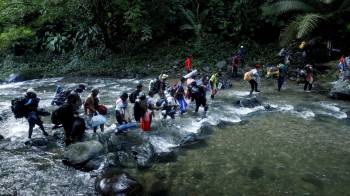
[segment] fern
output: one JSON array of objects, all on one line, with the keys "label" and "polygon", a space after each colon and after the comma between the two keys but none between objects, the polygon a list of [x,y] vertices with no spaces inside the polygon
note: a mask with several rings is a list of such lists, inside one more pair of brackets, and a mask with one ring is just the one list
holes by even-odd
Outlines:
[{"label": "fern", "polygon": [[324,17],[318,14],[308,14],[304,16],[302,16],[300,17],[300,21],[298,26],[298,30],[297,37],[298,39],[302,38],[311,33],[315,30],[324,19]]}]

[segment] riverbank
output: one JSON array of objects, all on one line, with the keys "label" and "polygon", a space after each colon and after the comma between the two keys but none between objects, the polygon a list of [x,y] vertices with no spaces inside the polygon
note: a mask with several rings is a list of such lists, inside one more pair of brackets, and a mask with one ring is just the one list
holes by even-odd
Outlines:
[{"label": "riverbank", "polygon": [[[193,48],[193,44],[185,42],[172,44],[162,43],[149,49],[145,49],[138,53],[131,52],[128,54],[116,54],[103,48],[99,48],[79,50],[77,49],[68,53],[63,54],[41,53],[28,52],[22,56],[15,56],[10,54],[3,57],[0,66],[1,71],[0,79],[5,80],[10,74],[15,73],[20,74],[24,80],[33,79],[38,79],[52,77],[69,77],[74,76],[101,77],[105,76],[121,78],[143,78],[147,76],[153,76],[163,72],[167,73],[175,77],[177,73],[182,73],[185,59],[188,55],[193,54],[193,68],[208,72],[218,69],[216,64],[228,61],[232,53],[237,51],[241,43],[219,42],[207,40],[199,50],[192,51],[188,48]],[[273,44],[262,47],[255,43],[244,43],[247,48],[247,54],[244,61],[248,65],[256,63],[264,64],[275,60],[278,50],[278,46]]]}]

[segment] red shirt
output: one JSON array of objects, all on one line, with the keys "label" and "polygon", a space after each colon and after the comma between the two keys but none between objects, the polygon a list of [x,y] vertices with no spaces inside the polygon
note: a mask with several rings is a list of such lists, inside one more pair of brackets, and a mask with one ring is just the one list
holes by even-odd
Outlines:
[{"label": "red shirt", "polygon": [[185,69],[186,71],[190,71],[192,66],[191,63],[191,58],[187,58],[185,62]]}]

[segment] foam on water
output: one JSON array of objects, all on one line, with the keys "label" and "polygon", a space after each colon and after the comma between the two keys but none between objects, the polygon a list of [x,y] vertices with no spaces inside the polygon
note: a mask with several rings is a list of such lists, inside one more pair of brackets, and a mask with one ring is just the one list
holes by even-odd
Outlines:
[{"label": "foam on water", "polygon": [[162,137],[156,136],[149,136],[148,140],[154,147],[155,152],[158,153],[167,152],[171,152],[172,150],[172,148],[177,147],[177,145],[169,141]]}]

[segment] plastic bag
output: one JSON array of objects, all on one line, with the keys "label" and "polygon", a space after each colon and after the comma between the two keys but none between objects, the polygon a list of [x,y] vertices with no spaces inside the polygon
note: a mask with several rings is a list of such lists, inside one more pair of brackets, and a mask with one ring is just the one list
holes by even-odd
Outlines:
[{"label": "plastic bag", "polygon": [[101,125],[106,123],[107,121],[107,119],[103,116],[99,114],[97,115],[92,117],[90,121],[91,128],[92,127],[97,127]]}]

